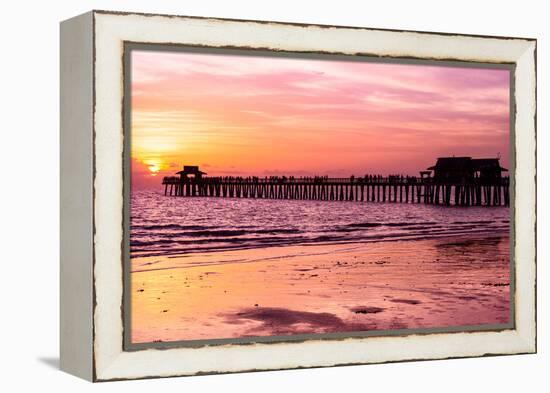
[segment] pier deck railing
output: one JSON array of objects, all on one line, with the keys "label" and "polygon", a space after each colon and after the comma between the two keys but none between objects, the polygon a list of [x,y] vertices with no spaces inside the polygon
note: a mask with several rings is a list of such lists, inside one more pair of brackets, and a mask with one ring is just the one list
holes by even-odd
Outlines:
[{"label": "pier deck railing", "polygon": [[233,176],[221,177],[182,178],[174,176],[163,178],[164,191],[165,195],[184,197],[215,197],[273,199],[288,199],[342,201],[419,203],[442,205],[475,206],[509,206],[509,177],[504,177],[493,179],[475,178],[459,182],[438,181],[431,177],[425,178],[406,176],[388,176],[368,175],[363,177],[331,178],[325,176],[305,177],[280,176],[262,177],[237,177]]}]

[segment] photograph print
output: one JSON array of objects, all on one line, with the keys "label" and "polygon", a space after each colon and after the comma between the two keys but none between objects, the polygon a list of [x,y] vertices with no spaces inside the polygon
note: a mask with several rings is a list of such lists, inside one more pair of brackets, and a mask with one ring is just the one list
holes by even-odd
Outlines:
[{"label": "photograph print", "polygon": [[510,181],[514,169],[510,146],[513,68],[504,64],[374,59],[365,57],[168,47],[136,44],[125,49],[125,130],[128,188],[126,202],[127,232],[125,271],[125,339],[129,348],[225,342],[287,341],[296,339],[504,329],[513,328]]}]

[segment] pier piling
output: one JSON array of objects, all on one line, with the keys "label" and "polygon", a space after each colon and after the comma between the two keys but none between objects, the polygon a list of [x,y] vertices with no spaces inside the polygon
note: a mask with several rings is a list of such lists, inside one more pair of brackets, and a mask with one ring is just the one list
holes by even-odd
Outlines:
[{"label": "pier piling", "polygon": [[179,197],[205,197],[302,200],[345,201],[407,203],[419,203],[448,206],[509,206],[509,177],[503,177],[491,182],[475,179],[469,182],[438,182],[431,178],[392,176],[385,177],[368,175],[364,177],[337,178],[319,177],[303,177],[299,178],[283,176],[261,178],[257,177],[204,177],[192,178],[171,176],[163,178],[164,195]]}]

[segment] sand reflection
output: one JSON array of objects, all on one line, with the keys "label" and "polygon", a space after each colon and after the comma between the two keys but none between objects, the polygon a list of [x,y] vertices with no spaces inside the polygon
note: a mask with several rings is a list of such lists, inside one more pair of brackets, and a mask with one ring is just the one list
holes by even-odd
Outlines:
[{"label": "sand reflection", "polygon": [[[509,319],[509,241],[507,236],[460,239],[384,242],[376,243],[278,247],[250,250],[240,250],[187,255],[183,257],[161,257],[139,258],[133,261],[136,270],[132,275],[132,342],[169,341],[315,333],[323,333],[507,323]],[[139,270],[148,266],[151,270]]]}]

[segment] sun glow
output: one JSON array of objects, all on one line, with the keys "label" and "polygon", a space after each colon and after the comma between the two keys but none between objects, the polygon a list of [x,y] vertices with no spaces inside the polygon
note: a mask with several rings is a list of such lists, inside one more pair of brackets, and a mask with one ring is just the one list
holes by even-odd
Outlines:
[{"label": "sun glow", "polygon": [[161,168],[161,166],[159,162],[157,161],[149,160],[144,163],[148,166],[148,167],[151,176],[156,176],[160,170]]}]

